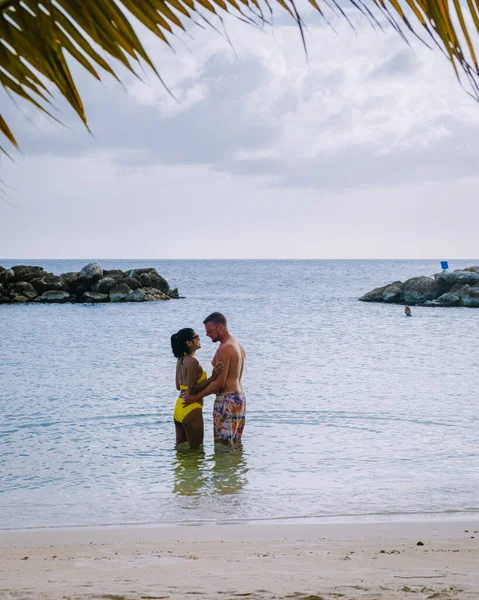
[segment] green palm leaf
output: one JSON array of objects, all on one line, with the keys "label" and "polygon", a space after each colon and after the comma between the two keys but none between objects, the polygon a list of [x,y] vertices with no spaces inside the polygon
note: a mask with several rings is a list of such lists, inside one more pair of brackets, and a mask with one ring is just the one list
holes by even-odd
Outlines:
[{"label": "green palm leaf", "polygon": [[[255,0],[193,0],[0,0],[0,82],[6,90],[33,104],[40,110],[52,116],[50,111],[53,89],[62,94],[88,128],[84,108],[66,59],[68,53],[98,80],[105,71],[118,79],[113,67],[118,63],[133,73],[142,60],[158,74],[131,23],[134,17],[166,43],[175,31],[184,29],[184,22],[195,17],[197,10],[215,13],[230,11],[244,19],[244,11],[251,11],[246,19],[262,21],[261,3]],[[479,31],[479,0],[368,0],[351,0],[352,6],[367,16],[374,25],[379,23],[371,10],[376,9],[404,36],[401,28],[416,33],[416,28],[440,47],[459,76],[460,69],[465,74],[474,96],[479,98],[479,74],[473,39]],[[302,31],[301,19],[293,0],[275,0],[279,5],[293,16]],[[13,145],[18,146],[14,135],[0,113],[0,134]],[[321,4],[327,5],[327,0],[308,0],[322,14]],[[339,5],[333,0],[342,17],[348,18]],[[264,0],[264,7],[270,10],[270,1]],[[0,152],[5,150],[0,137]]]}]

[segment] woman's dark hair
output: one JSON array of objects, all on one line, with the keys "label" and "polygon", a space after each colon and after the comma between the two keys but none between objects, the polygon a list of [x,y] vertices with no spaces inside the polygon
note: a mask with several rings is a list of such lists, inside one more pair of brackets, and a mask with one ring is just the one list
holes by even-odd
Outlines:
[{"label": "woman's dark hair", "polygon": [[190,353],[187,345],[187,341],[192,341],[195,334],[194,329],[190,328],[185,328],[180,330],[175,334],[171,335],[171,345],[173,354],[177,358],[181,358],[186,354]]}]

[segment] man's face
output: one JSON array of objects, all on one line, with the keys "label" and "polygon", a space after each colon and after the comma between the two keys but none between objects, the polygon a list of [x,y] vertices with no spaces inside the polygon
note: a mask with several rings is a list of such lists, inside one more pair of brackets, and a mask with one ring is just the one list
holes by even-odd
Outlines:
[{"label": "man's face", "polygon": [[212,342],[217,342],[219,341],[218,332],[219,334],[218,328],[219,328],[223,327],[220,325],[216,325],[210,322],[206,322],[208,323],[205,323],[205,331],[206,335],[210,338]]}]

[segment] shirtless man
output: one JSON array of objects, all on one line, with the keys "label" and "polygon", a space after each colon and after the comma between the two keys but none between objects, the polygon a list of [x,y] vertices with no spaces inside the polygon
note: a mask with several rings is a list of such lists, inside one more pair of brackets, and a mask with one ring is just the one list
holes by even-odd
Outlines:
[{"label": "shirtless man", "polygon": [[216,394],[213,411],[214,443],[231,444],[236,445],[240,443],[245,423],[246,403],[242,385],[242,378],[245,355],[245,351],[243,347],[228,331],[226,318],[222,313],[214,312],[203,321],[206,334],[214,343],[221,342],[212,361],[213,366],[221,362],[223,366],[223,372],[201,392],[197,394],[189,394],[185,396],[184,406],[196,402],[210,394]]}]

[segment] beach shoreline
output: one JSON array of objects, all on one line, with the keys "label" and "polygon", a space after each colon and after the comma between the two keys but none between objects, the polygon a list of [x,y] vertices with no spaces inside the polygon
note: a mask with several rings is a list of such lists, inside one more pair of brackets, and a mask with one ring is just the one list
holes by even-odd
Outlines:
[{"label": "beach shoreline", "polygon": [[404,598],[471,599],[479,597],[479,517],[466,520],[452,519],[443,520],[331,523],[277,523],[260,524],[142,525],[0,531],[0,597],[8,599],[88,599],[99,598],[119,600],[205,598],[226,598],[243,597],[268,600],[275,598],[344,599],[395,599]]}]

